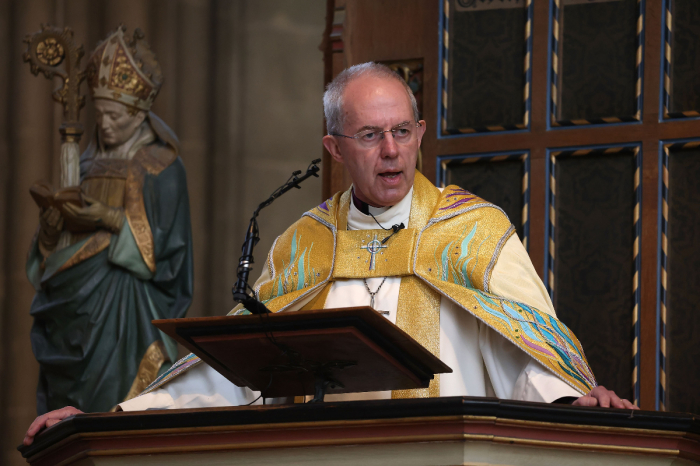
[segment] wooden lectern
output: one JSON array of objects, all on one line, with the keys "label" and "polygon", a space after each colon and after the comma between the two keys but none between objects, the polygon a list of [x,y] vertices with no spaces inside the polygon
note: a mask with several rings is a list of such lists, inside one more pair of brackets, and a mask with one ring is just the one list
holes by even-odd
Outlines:
[{"label": "wooden lectern", "polygon": [[322,401],[324,394],[426,388],[436,373],[453,372],[450,368],[395,325],[369,307],[311,310],[286,313],[159,320],[153,321],[154,325],[186,347],[235,384],[261,392],[266,397],[281,397],[315,395],[314,401]]}]

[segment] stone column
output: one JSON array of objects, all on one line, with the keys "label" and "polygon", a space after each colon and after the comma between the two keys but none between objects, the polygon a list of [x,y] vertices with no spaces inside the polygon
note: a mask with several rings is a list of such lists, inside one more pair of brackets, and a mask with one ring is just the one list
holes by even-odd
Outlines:
[{"label": "stone column", "polygon": [[178,62],[177,105],[176,130],[181,142],[181,156],[186,167],[189,192],[194,254],[194,299],[187,316],[192,317],[207,315],[210,311],[208,303],[209,279],[208,266],[211,199],[209,195],[211,138],[210,113],[212,94],[212,78],[210,56],[212,41],[209,0],[181,0],[179,13]]},{"label": "stone column", "polygon": [[211,220],[210,249],[217,252],[211,255],[209,289],[210,308],[207,315],[222,315],[235,306],[230,290],[236,279],[236,270],[247,223],[251,213],[243,209],[239,201],[244,195],[243,182],[231,182],[242,178],[244,157],[243,144],[245,137],[243,126],[245,119],[243,102],[246,88],[246,43],[245,24],[246,18],[246,2],[221,2],[216,6],[217,26],[213,58],[215,71],[212,131],[214,135],[212,153],[212,206],[214,213]]}]

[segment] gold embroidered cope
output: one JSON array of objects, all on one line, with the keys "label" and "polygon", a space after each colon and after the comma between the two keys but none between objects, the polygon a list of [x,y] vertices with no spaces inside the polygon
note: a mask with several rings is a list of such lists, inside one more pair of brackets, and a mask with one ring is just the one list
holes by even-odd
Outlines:
[{"label": "gold embroidered cope", "polygon": [[[401,277],[396,324],[432,353],[439,357],[440,340],[440,302],[443,295],[503,336],[581,393],[587,393],[597,384],[579,342],[571,331],[554,317],[529,306],[493,295],[489,291],[489,282],[496,262],[506,242],[514,233],[514,228],[501,209],[456,186],[448,186],[442,193],[420,174],[416,173],[408,228],[397,233],[382,247],[368,245],[376,236],[378,243],[390,233],[383,230],[346,231],[351,194],[349,190],[338,194],[305,214],[275,241],[268,257],[269,280],[255,286],[256,296],[274,312],[284,311],[304,302],[302,309],[322,308],[334,280],[389,276]],[[439,377],[435,377],[428,388],[394,391],[392,398],[440,396]],[[373,269],[370,261],[373,250],[375,259]]]}]

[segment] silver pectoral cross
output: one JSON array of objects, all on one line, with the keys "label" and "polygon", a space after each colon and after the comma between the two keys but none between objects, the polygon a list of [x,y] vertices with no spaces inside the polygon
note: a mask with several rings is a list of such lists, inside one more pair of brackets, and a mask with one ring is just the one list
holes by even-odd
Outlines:
[{"label": "silver pectoral cross", "polygon": [[375,232],[374,239],[364,246],[359,247],[362,249],[366,249],[370,254],[370,263],[369,270],[372,271],[375,269],[375,264],[376,254],[380,252],[382,248],[383,249],[387,248],[388,246],[382,244],[377,238],[377,234]]}]

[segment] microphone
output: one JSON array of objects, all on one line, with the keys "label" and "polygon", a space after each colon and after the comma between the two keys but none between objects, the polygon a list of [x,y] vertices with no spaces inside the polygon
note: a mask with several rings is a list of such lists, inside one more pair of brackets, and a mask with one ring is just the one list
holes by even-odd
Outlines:
[{"label": "microphone", "polygon": [[[322,162],[320,158],[312,161],[304,175],[298,176],[302,173],[300,170],[294,171],[288,180],[280,187],[273,192],[268,199],[261,203],[254,212],[250,222],[242,248],[242,252],[237,269],[237,280],[232,290],[233,297],[234,301],[243,304],[247,310],[254,314],[262,314],[271,312],[266,306],[255,298],[254,292],[248,284],[249,275],[253,268],[254,261],[253,254],[254,246],[259,242],[259,232],[257,220],[257,216],[262,209],[268,206],[276,199],[288,191],[293,188],[301,189],[300,183],[311,177],[319,177],[318,173],[321,169],[316,165]],[[253,291],[253,295],[249,295],[249,290]]]}]

